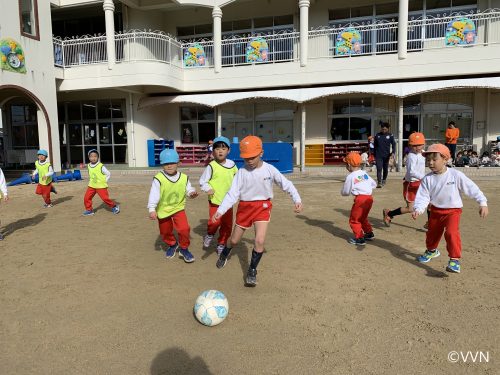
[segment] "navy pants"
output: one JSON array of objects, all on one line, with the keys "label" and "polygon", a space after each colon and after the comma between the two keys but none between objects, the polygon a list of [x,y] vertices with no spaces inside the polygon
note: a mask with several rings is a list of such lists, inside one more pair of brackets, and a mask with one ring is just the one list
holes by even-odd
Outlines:
[{"label": "navy pants", "polygon": [[384,182],[387,178],[388,174],[388,168],[389,160],[390,156],[389,155],[385,157],[382,157],[376,156],[377,179],[378,184],[379,183],[383,180]]},{"label": "navy pants", "polygon": [[446,143],[445,145],[447,146],[450,152],[452,160],[455,161],[456,146],[457,146],[456,144],[452,144]]}]

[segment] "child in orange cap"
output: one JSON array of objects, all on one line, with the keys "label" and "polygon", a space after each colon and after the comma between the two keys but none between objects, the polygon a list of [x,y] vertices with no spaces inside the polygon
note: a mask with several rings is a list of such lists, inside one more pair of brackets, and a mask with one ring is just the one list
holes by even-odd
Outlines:
[{"label": "child in orange cap", "polygon": [[238,244],[247,228],[254,226],[255,230],[255,240],[249,268],[247,273],[245,285],[252,287],[256,286],[257,267],[264,251],[264,243],[271,214],[273,193],[273,182],[279,186],[292,197],[295,206],[294,210],[297,214],[303,209],[300,196],[293,184],[287,179],[273,166],[265,162],[261,158],[263,154],[262,142],[260,138],[255,136],[247,136],[240,142],[240,155],[244,160],[244,167],[238,170],[233,180],[231,187],[211,220],[216,222],[239,200],[236,216],[236,222],[233,232],[224,249],[219,256],[216,265],[218,269],[224,267],[232,248]]},{"label": "child in orange cap", "polygon": [[429,224],[429,229],[426,236],[426,252],[417,258],[418,262],[425,263],[441,255],[437,248],[444,231],[448,254],[450,259],[446,271],[458,273],[462,270],[460,265],[461,251],[461,241],[459,225],[463,205],[461,198],[461,192],[475,200],[480,204],[479,214],[482,219],[488,215],[487,199],[477,185],[460,171],[447,167],[447,162],[451,157],[449,149],[444,144],[432,144],[424,154],[431,172],[424,177],[417,192],[412,215],[414,219],[425,211],[428,205],[431,205]]},{"label": "child in orange cap", "polygon": [[409,137],[409,145],[411,150],[407,157],[406,164],[406,172],[403,184],[403,196],[406,203],[406,207],[400,207],[393,210],[387,209],[383,209],[383,221],[386,226],[390,226],[392,219],[396,216],[413,212],[413,205],[417,191],[420,185],[420,181],[425,175],[425,158],[422,154],[425,144],[425,138],[422,133],[414,132]]},{"label": "child in orange cap", "polygon": [[372,191],[377,185],[373,179],[364,171],[360,170],[361,161],[361,157],[359,153],[355,152],[350,152],[343,160],[346,164],[346,169],[351,173],[347,176],[343,187],[340,194],[344,196],[355,195],[354,202],[352,207],[349,222],[351,228],[355,236],[349,239],[349,244],[360,245],[365,245],[367,240],[372,240],[375,238],[372,227],[368,220],[368,215],[373,204]]}]

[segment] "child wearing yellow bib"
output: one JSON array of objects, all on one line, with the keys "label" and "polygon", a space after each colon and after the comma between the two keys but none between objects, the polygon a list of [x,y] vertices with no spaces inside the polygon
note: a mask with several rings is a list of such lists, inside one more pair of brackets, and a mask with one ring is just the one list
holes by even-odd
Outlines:
[{"label": "child wearing yellow bib", "polygon": [[83,212],[83,216],[90,216],[95,214],[92,205],[92,200],[96,193],[97,194],[109,208],[110,207],[113,214],[117,214],[120,212],[120,208],[114,201],[109,198],[108,187],[108,181],[111,175],[109,171],[99,160],[99,154],[97,150],[93,149],[88,152],[88,156],[90,163],[88,164],[89,182],[84,198],[85,211]]},{"label": "child wearing yellow bib", "polygon": [[36,168],[32,175],[32,179],[33,181],[38,174],[39,181],[35,192],[37,195],[41,195],[44,200],[44,203],[43,207],[48,208],[53,207],[50,196],[50,193],[55,191],[52,184],[52,176],[54,175],[54,171],[49,161],[47,160],[48,156],[48,152],[44,149],[40,149],[37,153],[38,160],[34,163]]},{"label": "child wearing yellow bib", "polygon": [[[160,233],[162,239],[168,247],[166,253],[166,258],[173,258],[179,247],[179,255],[183,258],[186,263],[194,262],[195,258],[189,250],[190,240],[190,228],[185,211],[185,207],[186,197],[194,198],[199,195],[191,185],[187,176],[182,173],[177,171],[179,160],[179,156],[175,150],[171,149],[165,149],[160,154],[160,160],[163,170],[154,177],[149,196],[148,204],[149,216],[150,220],[158,220]],[[173,233],[174,228],[177,232],[178,236],[178,242]]]},{"label": "child wearing yellow bib", "polygon": [[231,208],[215,222],[209,220],[216,212],[218,208],[231,186],[234,177],[237,171],[234,161],[227,159],[230,149],[230,142],[228,138],[224,137],[216,137],[213,142],[213,159],[208,165],[200,178],[200,189],[209,195],[209,219],[207,225],[207,233],[204,237],[203,244],[205,248],[209,247],[214,237],[215,233],[219,230],[217,250],[218,256],[223,251],[226,243],[231,235],[233,222],[233,209]]}]

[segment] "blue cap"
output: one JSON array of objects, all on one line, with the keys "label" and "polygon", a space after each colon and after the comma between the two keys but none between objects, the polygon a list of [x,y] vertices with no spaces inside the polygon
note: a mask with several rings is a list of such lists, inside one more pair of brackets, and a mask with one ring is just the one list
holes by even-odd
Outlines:
[{"label": "blue cap", "polygon": [[219,136],[221,137],[218,137],[213,140],[214,144],[218,142],[222,142],[226,144],[229,149],[231,144],[229,140],[229,139],[223,136]]},{"label": "blue cap", "polygon": [[39,151],[38,149],[37,155],[42,155],[46,157],[48,157],[48,152],[46,150],[42,149],[40,149]]},{"label": "blue cap", "polygon": [[164,149],[160,154],[159,158],[160,160],[160,164],[177,163],[179,162],[179,156],[177,152],[173,149]]},{"label": "blue cap", "polygon": [[90,156],[91,153],[96,153],[99,157],[99,151],[98,153],[97,149],[92,149],[88,151],[87,155]]}]

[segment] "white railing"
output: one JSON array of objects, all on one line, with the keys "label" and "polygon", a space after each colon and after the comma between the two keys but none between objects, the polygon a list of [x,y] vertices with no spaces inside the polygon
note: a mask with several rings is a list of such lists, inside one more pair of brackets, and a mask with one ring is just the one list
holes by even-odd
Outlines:
[{"label": "white railing", "polygon": [[101,35],[102,36],[88,36],[80,38],[62,39],[58,38],[54,38],[54,58],[56,66],[65,67],[80,65],[84,65],[100,63],[107,61],[106,37]]}]

